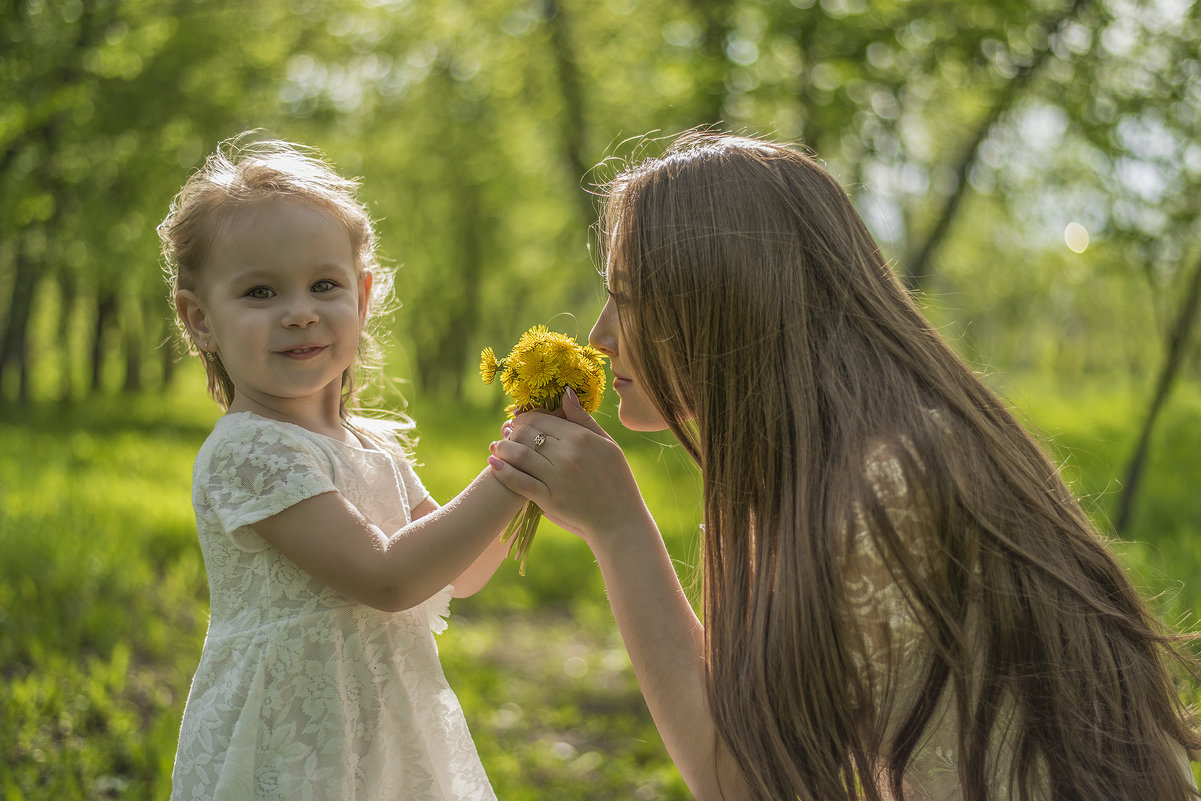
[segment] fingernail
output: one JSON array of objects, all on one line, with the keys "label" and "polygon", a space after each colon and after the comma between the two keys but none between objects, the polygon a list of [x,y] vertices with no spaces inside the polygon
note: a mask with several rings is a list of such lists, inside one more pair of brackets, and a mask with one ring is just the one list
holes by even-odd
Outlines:
[{"label": "fingernail", "polygon": [[498,443],[494,441],[489,444],[489,449],[491,453],[495,453]]},{"label": "fingernail", "polygon": [[487,460],[490,467],[497,471],[501,470],[505,463],[504,461],[494,455],[490,455]]}]

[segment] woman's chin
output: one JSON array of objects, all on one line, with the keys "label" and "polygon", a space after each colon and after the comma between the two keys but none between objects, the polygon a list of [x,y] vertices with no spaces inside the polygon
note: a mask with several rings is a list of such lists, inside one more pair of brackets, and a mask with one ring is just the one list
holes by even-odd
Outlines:
[{"label": "woman's chin", "polygon": [[631,431],[642,432],[646,433],[663,431],[669,429],[666,421],[656,414],[639,413],[627,409],[622,403],[618,410],[618,418],[624,427]]}]

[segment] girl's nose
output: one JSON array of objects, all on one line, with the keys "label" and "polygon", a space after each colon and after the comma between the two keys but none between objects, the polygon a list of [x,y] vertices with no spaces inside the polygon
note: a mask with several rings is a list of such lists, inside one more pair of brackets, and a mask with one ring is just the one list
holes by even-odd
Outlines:
[{"label": "girl's nose", "polygon": [[589,335],[589,343],[610,358],[617,354],[617,327],[618,323],[616,306],[612,298],[609,298],[602,309]]},{"label": "girl's nose", "polygon": [[306,328],[318,322],[319,317],[316,310],[314,301],[307,294],[290,302],[284,312],[282,321],[285,327],[291,327]]}]

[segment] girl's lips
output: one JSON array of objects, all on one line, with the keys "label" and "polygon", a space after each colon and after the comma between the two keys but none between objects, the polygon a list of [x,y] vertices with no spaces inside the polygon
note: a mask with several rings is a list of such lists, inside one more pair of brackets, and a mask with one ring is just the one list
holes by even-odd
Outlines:
[{"label": "girl's lips", "polygon": [[298,359],[305,359],[314,357],[326,349],[326,346],[320,345],[307,345],[284,350],[276,352],[286,358]]}]

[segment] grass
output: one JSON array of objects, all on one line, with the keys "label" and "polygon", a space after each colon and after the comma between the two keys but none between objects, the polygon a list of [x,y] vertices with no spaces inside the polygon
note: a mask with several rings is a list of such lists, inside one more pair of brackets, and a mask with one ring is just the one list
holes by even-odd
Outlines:
[{"label": "grass", "polygon": [[[0,410],[0,737],[0,796],[9,799],[159,799],[167,796],[180,714],[207,624],[207,587],[189,503],[191,460],[217,414],[194,375],[184,374],[172,395],[109,399],[66,408],[50,405]],[[586,547],[575,537],[544,522],[523,578],[509,562],[481,594],[455,603],[451,629],[438,640],[446,671],[461,700],[485,765],[500,796],[506,799],[683,799],[689,796],[657,737],[609,615],[599,574]],[[1160,426],[1132,538],[1118,548],[1133,573],[1173,620],[1201,607],[1201,502],[1194,487],[1201,470],[1201,388],[1186,385],[1178,391]],[[1025,380],[1015,402],[1043,434],[1091,512],[1104,525],[1142,398],[1121,386],[1053,387]],[[620,431],[609,406],[601,417],[623,443],[683,575],[693,575],[699,514],[696,476],[679,451],[650,438]],[[447,500],[480,469],[501,417],[491,406],[429,402],[411,409],[421,425],[421,475],[438,499]]]}]

